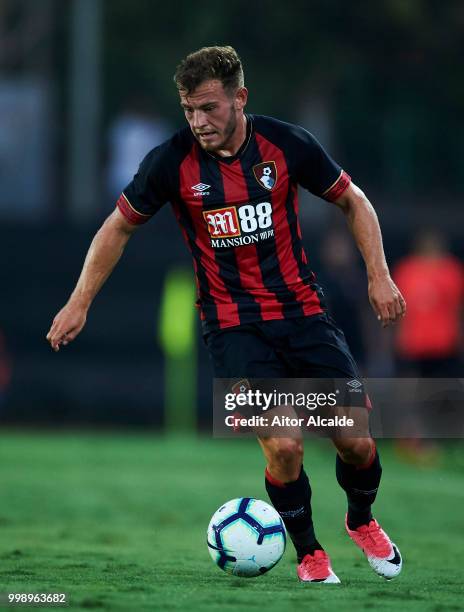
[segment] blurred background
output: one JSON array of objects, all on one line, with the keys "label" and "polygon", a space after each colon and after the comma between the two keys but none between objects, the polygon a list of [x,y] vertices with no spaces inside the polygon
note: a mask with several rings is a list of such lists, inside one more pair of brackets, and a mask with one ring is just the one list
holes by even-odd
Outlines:
[{"label": "blurred background", "polygon": [[73,289],[91,239],[147,152],[185,124],[172,79],[177,63],[189,52],[207,44],[232,44],[242,57],[249,94],[248,111],[298,123],[312,132],[369,196],[379,214],[389,265],[409,304],[409,313],[399,330],[381,330],[369,306],[364,268],[338,209],[302,192],[301,217],[307,252],[337,320],[366,376],[462,376],[463,242],[464,138],[464,82],[459,58],[464,56],[464,4],[458,0],[389,0],[350,2],[331,0],[292,0],[286,3],[236,1],[218,4],[205,1],[158,3],[147,0],[0,0],[0,419],[3,424],[126,426],[208,429],[211,416],[212,376],[193,305],[194,297],[190,259],[168,205],[132,239],[121,262],[93,304],[85,330],[73,344],[55,355],[44,340],[52,320]]}]

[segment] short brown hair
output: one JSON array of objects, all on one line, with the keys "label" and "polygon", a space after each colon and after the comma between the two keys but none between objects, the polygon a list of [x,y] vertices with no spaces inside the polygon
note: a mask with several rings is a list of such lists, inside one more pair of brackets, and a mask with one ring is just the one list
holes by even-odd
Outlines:
[{"label": "short brown hair", "polygon": [[179,91],[186,91],[187,94],[191,94],[199,85],[205,81],[214,79],[221,81],[224,90],[230,93],[235,91],[244,85],[244,75],[241,61],[236,51],[230,46],[214,46],[210,47],[204,47],[188,55],[177,67],[174,77],[174,81]]}]

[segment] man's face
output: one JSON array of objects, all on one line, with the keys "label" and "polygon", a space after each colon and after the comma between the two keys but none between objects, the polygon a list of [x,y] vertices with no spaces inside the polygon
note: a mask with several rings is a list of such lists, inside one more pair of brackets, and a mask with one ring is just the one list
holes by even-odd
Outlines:
[{"label": "man's face", "polygon": [[200,144],[204,149],[211,152],[230,149],[236,135],[237,122],[241,117],[243,108],[246,102],[247,92],[245,88],[241,88],[233,95],[225,92],[222,83],[217,80],[208,80],[199,85],[191,94],[180,93],[180,101],[190,128]]}]

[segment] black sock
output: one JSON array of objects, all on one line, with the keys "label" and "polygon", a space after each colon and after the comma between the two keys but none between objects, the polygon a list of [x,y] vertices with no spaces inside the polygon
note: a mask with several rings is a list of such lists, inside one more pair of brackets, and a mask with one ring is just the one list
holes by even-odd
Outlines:
[{"label": "black sock", "polygon": [[336,459],[336,474],[338,482],[345,491],[347,495],[348,505],[348,527],[353,530],[362,525],[368,524],[372,519],[371,506],[375,500],[382,473],[382,470],[377,450],[374,448],[375,455],[366,466],[356,466],[343,462],[338,453]]},{"label": "black sock", "polygon": [[284,483],[276,479],[266,470],[265,486],[272,503],[281,516],[297,552],[298,562],[307,554],[313,554],[315,550],[323,548],[316,539],[312,518],[311,501],[311,489],[307,475],[302,467],[298,479],[292,482]]}]

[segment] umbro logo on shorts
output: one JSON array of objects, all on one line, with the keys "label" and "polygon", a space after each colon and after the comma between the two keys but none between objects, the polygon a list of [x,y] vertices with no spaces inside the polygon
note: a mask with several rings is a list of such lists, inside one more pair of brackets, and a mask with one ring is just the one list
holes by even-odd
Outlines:
[{"label": "umbro logo on shorts", "polygon": [[361,382],[355,379],[351,380],[352,381],[347,382],[347,386],[351,387],[350,392],[361,392],[362,384]]}]

